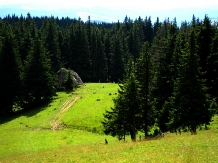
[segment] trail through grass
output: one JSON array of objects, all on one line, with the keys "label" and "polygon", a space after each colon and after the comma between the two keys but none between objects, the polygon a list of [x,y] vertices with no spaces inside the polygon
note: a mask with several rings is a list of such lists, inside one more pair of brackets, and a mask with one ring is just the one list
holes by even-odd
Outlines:
[{"label": "trail through grass", "polygon": [[[127,138],[127,142],[119,141],[115,138],[102,134],[103,130],[101,123],[105,109],[110,109],[113,105],[112,98],[116,97],[118,85],[114,84],[93,84],[89,83],[72,93],[68,93],[60,92],[49,105],[26,112],[12,118],[1,120],[0,129],[0,163],[10,162],[26,163],[33,162],[76,162],[80,163],[93,162],[117,163],[128,162],[138,163],[142,162],[167,163],[173,162],[180,163],[198,162],[199,163],[218,162],[218,116],[215,116],[213,121],[210,126],[210,130],[200,130],[196,136],[189,133],[176,134],[170,133],[166,133],[164,138],[160,138],[134,142]],[[108,140],[109,144],[105,146],[104,141],[105,137]]]},{"label": "trail through grass", "polygon": [[[92,128],[92,123],[88,124],[88,123],[82,124],[78,127],[72,128],[69,126],[76,126],[73,124],[74,120],[78,121],[78,117],[84,119],[87,117],[85,113],[87,111],[92,112],[95,108],[93,103],[99,103],[96,100],[89,104],[84,105],[82,108],[85,108],[84,111],[77,114],[71,114],[75,111],[76,113],[79,107],[74,104],[78,104],[80,107],[82,102],[86,99],[85,103],[89,103],[89,99],[93,99],[101,97],[103,101],[104,95],[97,96],[93,93],[105,88],[102,94],[108,94],[112,91],[113,92],[117,91],[117,84],[87,84],[75,92],[69,93],[59,92],[57,97],[55,97],[51,104],[48,105],[41,108],[37,108],[27,112],[19,114],[13,117],[1,120],[0,129],[0,160],[4,157],[11,157],[11,156],[40,151],[44,151],[58,148],[64,146],[73,145],[96,144],[94,143],[104,142],[105,137],[106,138],[111,141],[116,141],[116,139],[102,134],[93,133],[86,130]],[[99,116],[103,117],[98,112],[94,111],[95,112],[89,115],[89,119],[94,119]],[[106,102],[104,106],[106,109],[111,107],[108,103],[112,104],[112,96],[110,96],[110,102]],[[63,119],[66,115],[70,120],[63,125]],[[95,121],[98,122],[97,126],[101,125],[100,119]],[[80,126],[84,126],[87,125],[87,127],[80,128]],[[91,97],[92,95],[97,97]]]}]

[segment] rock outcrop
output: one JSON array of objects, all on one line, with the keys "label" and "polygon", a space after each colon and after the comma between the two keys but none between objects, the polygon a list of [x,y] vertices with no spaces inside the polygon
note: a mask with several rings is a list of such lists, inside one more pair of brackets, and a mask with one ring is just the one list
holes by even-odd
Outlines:
[{"label": "rock outcrop", "polygon": [[[59,86],[63,86],[64,81],[66,78],[66,77],[68,70],[66,68],[62,68],[58,71],[57,76],[57,81]],[[83,81],[82,80],[78,74],[72,70],[70,70],[75,80],[78,85],[84,85]]]}]

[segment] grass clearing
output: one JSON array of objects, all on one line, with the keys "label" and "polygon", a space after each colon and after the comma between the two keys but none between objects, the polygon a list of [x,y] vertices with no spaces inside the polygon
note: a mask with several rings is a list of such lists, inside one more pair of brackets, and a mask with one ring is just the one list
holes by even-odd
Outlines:
[{"label": "grass clearing", "polygon": [[157,163],[164,162],[162,163],[169,162],[185,163],[192,162],[213,162],[217,162],[218,158],[217,154],[218,150],[217,146],[218,138],[211,130],[209,134],[207,130],[206,134],[200,131],[198,135],[190,135],[190,133],[183,133],[182,135],[168,134],[162,139],[154,140],[150,140],[139,142],[131,142],[130,140],[126,142],[121,142],[113,141],[106,145],[102,142],[91,143],[87,144],[73,145],[64,145],[48,150],[33,151],[15,155],[11,155],[10,157],[0,159],[0,162],[66,162],[113,162],[153,162]]},{"label": "grass clearing", "polygon": [[103,113],[111,107],[113,106],[113,102],[111,98],[116,97],[118,86],[117,84],[103,83],[96,84],[90,83],[80,89],[74,93],[75,95],[80,97],[80,100],[76,101],[72,108],[68,110],[67,114],[64,115],[62,119],[62,123],[72,128],[77,129],[81,129],[93,132],[102,133],[103,133],[103,129],[102,127],[101,120],[103,120]]},{"label": "grass clearing", "polygon": [[[19,162],[23,163],[36,162],[77,162],[81,163],[92,162],[115,162],[117,163],[132,162],[138,163],[143,162],[166,163],[175,162],[177,163],[200,162],[218,162],[218,116],[215,116],[213,121],[210,126],[210,130],[200,130],[196,136],[189,133],[176,134],[166,133],[164,138],[159,138],[156,140],[149,140],[132,142],[127,138],[127,142],[119,141],[115,138],[102,134],[101,120],[105,109],[109,109],[113,104],[112,98],[116,96],[118,86],[115,84],[90,84],[83,87],[72,93],[66,93],[60,92],[51,104],[25,113],[19,113],[22,115],[9,119],[1,120],[0,129],[0,163],[4,163]],[[52,130],[52,121],[57,118],[60,125],[64,124],[65,128]],[[71,102],[78,98],[67,110],[63,111],[63,107],[67,101]],[[105,137],[108,140],[109,144],[105,146],[104,141]]]}]

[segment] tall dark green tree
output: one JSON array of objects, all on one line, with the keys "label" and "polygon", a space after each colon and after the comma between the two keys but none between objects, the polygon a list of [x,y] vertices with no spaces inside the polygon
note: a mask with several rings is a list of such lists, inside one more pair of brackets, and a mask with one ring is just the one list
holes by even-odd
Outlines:
[{"label": "tall dark green tree", "polygon": [[61,55],[60,48],[58,40],[58,27],[55,21],[54,16],[47,20],[49,21],[45,21],[45,28],[43,30],[43,34],[45,45],[46,43],[46,48],[49,53],[49,54],[51,61],[51,67],[54,72],[56,72],[61,68],[62,64],[62,60]]},{"label": "tall dark green tree", "polygon": [[108,71],[107,63],[107,59],[105,53],[105,47],[103,43],[103,40],[102,35],[100,32],[98,35],[97,43],[97,47],[98,61],[99,65],[98,63],[98,74],[99,82],[107,82],[107,69]]},{"label": "tall dark green tree", "polygon": [[209,88],[207,92],[208,94],[211,88],[212,90],[211,80],[213,80],[213,72],[211,72],[211,67],[213,63],[209,62],[208,59],[211,53],[211,49],[212,39],[213,35],[214,35],[212,27],[211,22],[208,16],[205,16],[205,17],[202,23],[198,26],[195,28],[200,32],[196,33],[197,38],[198,50],[198,54],[200,58],[199,63],[200,68],[201,66],[201,73],[202,71],[201,78],[202,79],[206,80],[206,86]]},{"label": "tall dark green tree", "polygon": [[[151,43],[153,39],[153,34],[154,32],[151,20],[151,17],[147,18],[146,16],[145,21],[144,25],[145,24],[143,27],[145,28],[143,28],[144,36],[144,41],[149,41],[147,42]],[[157,24],[156,28],[158,28],[157,26],[159,25],[157,23],[156,26]],[[154,29],[156,30],[158,29]]]},{"label": "tall dark green tree", "polygon": [[196,132],[197,127],[203,124],[209,124],[213,115],[209,108],[209,102],[208,97],[206,94],[206,89],[203,82],[200,78],[200,73],[201,75],[199,64],[199,58],[197,54],[197,49],[195,37],[195,32],[196,31],[192,30],[189,37],[189,41],[186,46],[186,50],[183,51],[181,55],[180,62],[178,66],[178,77],[174,83],[174,90],[170,102],[166,102],[164,107],[171,107],[171,118],[170,125],[171,129],[177,129],[181,127],[185,128],[186,127],[190,128],[191,132]]},{"label": "tall dark green tree", "polygon": [[24,96],[24,107],[30,109],[37,106],[41,105],[49,101],[55,94],[55,77],[53,72],[51,69],[51,61],[49,58],[48,53],[43,45],[45,45],[44,44],[41,39],[37,36],[36,36],[33,41],[31,46],[27,60],[25,64],[24,87],[25,85]]},{"label": "tall dark green tree", "polygon": [[152,101],[153,101],[151,93],[152,91],[152,77],[153,79],[152,66],[151,55],[149,51],[149,43],[147,42],[145,42],[143,46],[141,55],[137,62],[136,66],[136,70],[135,75],[136,73],[136,79],[138,83],[137,85],[139,89],[139,93],[140,105],[139,107],[140,109],[142,129],[144,132],[146,138],[147,135],[149,126],[153,126],[155,122],[155,112],[152,105]]},{"label": "tall dark green tree", "polygon": [[211,48],[211,53],[208,58],[207,61],[208,62],[207,75],[208,88],[208,92],[211,96],[212,99],[215,98],[217,103],[218,103],[218,92],[216,91],[218,88],[218,30],[216,30],[215,36],[212,41]]},{"label": "tall dark green tree", "polygon": [[129,40],[128,44],[129,42],[129,51],[132,55],[134,59],[134,63],[136,63],[136,60],[139,58],[141,49],[141,42],[140,37],[141,35],[139,25],[138,25],[135,23],[133,27],[131,32],[130,33]]},{"label": "tall dark green tree", "polygon": [[157,111],[159,113],[157,118],[159,122],[158,123],[160,128],[164,133],[167,129],[167,125],[165,124],[167,119],[167,110],[163,110],[163,106],[165,102],[166,101],[167,101],[172,94],[173,90],[173,84],[172,84],[174,72],[173,74],[171,68],[173,60],[173,54],[175,46],[176,34],[176,26],[165,20],[164,22],[156,34],[156,37],[154,38],[154,42],[152,46],[152,55],[154,62],[154,72],[155,70],[154,83],[153,96],[155,99],[155,107]]},{"label": "tall dark green tree", "polygon": [[139,126],[139,94],[135,78],[133,74],[130,74],[130,75],[123,85],[120,85],[120,88],[118,92],[119,92],[117,98],[114,99],[114,108],[111,109],[111,111],[107,111],[104,115],[105,120],[101,123],[103,123],[105,133],[114,136],[118,136],[120,139],[125,137],[125,135],[129,135],[130,134],[132,140],[135,141],[136,139],[136,134],[140,127]]},{"label": "tall dark green tree", "polygon": [[111,81],[116,82],[118,82],[120,80],[122,81],[124,77],[125,73],[125,67],[123,59],[123,55],[124,55],[122,44],[120,40],[120,37],[119,36],[115,36],[114,40],[114,44],[113,46],[114,48],[112,62],[112,66]]},{"label": "tall dark green tree", "polygon": [[77,84],[73,76],[72,72],[73,71],[69,69],[67,72],[66,78],[64,82],[65,88],[66,90],[70,90],[71,91],[75,89],[75,87],[76,89],[78,85]]},{"label": "tall dark green tree", "polygon": [[108,68],[107,73],[107,80],[110,81],[111,81],[111,76],[113,75],[111,75],[113,71],[112,62],[113,55],[112,51],[113,53],[112,41],[110,37],[110,33],[108,32],[109,33],[105,34],[104,46],[105,46],[105,53],[107,61],[107,70]]},{"label": "tall dark green tree", "polygon": [[0,87],[0,91],[2,95],[0,99],[1,106],[0,111],[0,116],[5,116],[9,115],[13,113],[13,107],[17,101],[17,99],[20,94],[21,81],[20,70],[20,61],[18,53],[14,36],[12,32],[11,27],[6,21],[3,26],[3,30],[1,31],[0,38]]},{"label": "tall dark green tree", "polygon": [[78,21],[75,27],[75,33],[74,44],[70,46],[74,46],[74,50],[72,54],[72,65],[70,65],[70,68],[77,72],[83,80],[84,81],[86,82],[91,81],[91,63],[90,54],[89,45],[87,37],[84,26],[81,25],[83,25],[81,21],[81,20]]}]

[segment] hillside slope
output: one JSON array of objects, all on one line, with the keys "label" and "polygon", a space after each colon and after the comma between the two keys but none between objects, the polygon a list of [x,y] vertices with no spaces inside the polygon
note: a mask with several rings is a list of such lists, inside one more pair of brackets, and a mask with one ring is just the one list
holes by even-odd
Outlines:
[{"label": "hillside slope", "polygon": [[[209,130],[199,130],[197,135],[192,135],[188,132],[177,135],[173,133],[165,133],[165,137],[160,137],[153,139],[141,141],[133,142],[129,139],[125,142],[119,141],[115,138],[102,134],[101,120],[105,109],[109,109],[113,104],[112,98],[116,96],[117,88],[117,84],[92,84],[90,83],[74,92],[68,93],[58,93],[58,95],[51,104],[16,116],[9,119],[1,120],[0,129],[0,163],[13,162],[23,163],[36,162],[77,162],[81,163],[92,162],[131,162],[135,163],[142,162],[154,162],[158,163],[173,162],[179,163],[198,162],[218,162],[218,116],[215,116],[213,121],[209,127]],[[104,141],[105,137],[108,140],[109,144],[105,146]]]},{"label": "hillside slope", "polygon": [[[103,142],[105,138],[115,141],[116,139],[109,136],[105,136],[104,134],[99,134],[93,132],[97,132],[96,128],[98,128],[98,132],[102,133],[101,122],[103,115],[105,109],[109,109],[113,104],[112,100],[113,96],[109,96],[109,92],[115,94],[117,91],[117,84],[101,84],[87,84],[73,92],[69,93],[59,92],[57,97],[55,97],[51,104],[43,107],[34,109],[32,110],[1,121],[0,128],[0,158],[9,157],[12,155],[18,155],[26,153],[44,150],[49,150],[57,148],[61,146],[91,144]],[[97,102],[97,98],[102,100],[98,101]]]}]

